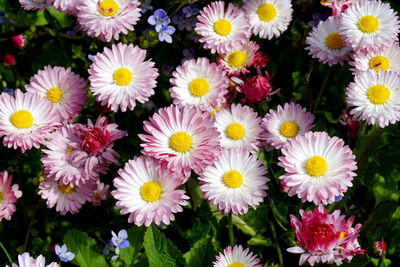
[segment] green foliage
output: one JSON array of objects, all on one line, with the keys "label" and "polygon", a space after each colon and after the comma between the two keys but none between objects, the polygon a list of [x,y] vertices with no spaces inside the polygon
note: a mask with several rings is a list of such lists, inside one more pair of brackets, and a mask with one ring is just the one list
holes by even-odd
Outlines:
[{"label": "green foliage", "polygon": [[120,252],[120,259],[128,266],[133,266],[133,263],[137,261],[139,253],[143,247],[143,243],[145,228],[143,227],[132,227],[127,231],[128,235],[128,240],[130,244],[128,248],[121,249]]},{"label": "green foliage", "polygon": [[197,242],[195,244],[190,250],[190,251],[184,254],[184,257],[186,261],[186,265],[184,265],[188,267],[207,266],[211,266],[213,261],[215,258],[215,252],[213,246],[209,237],[205,237],[203,238]]}]

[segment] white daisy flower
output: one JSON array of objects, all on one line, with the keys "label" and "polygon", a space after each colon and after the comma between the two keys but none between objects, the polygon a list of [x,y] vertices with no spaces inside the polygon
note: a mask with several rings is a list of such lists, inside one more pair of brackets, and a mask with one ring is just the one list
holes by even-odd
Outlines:
[{"label": "white daisy flower", "polygon": [[216,260],[217,261],[213,262],[213,267],[261,267],[262,265],[256,254],[250,252],[248,248],[244,249],[241,245],[236,245],[233,247],[230,246],[224,249],[223,253],[218,253],[220,254],[216,256]]},{"label": "white daisy flower", "polygon": [[229,75],[238,75],[243,73],[247,73],[250,71],[246,68],[253,66],[256,54],[260,47],[256,42],[250,41],[242,47],[244,48],[238,50],[234,49],[220,56],[218,63],[222,66],[228,71]]}]

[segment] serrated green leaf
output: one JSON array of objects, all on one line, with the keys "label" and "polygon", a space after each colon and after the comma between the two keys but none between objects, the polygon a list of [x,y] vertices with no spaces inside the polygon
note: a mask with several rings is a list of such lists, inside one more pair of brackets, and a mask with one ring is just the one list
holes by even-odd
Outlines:
[{"label": "serrated green leaf", "polygon": [[215,257],[215,252],[213,246],[209,237],[206,237],[196,242],[194,246],[190,249],[190,251],[184,254],[184,257],[186,261],[186,266],[189,267],[207,266],[211,266],[213,261]]},{"label": "serrated green leaf", "polygon": [[139,251],[142,249],[144,236],[145,228],[141,227],[133,227],[127,231],[128,233],[129,248],[120,249],[120,253],[119,256],[121,260],[129,266],[134,263],[137,259]]},{"label": "serrated green leaf", "polygon": [[90,237],[85,233],[81,231],[77,230],[69,230],[65,235],[63,241],[67,246],[69,251],[75,253],[75,258],[71,262],[81,267],[92,267],[108,266],[103,256],[95,250],[96,243],[95,240]]},{"label": "serrated green leaf", "polygon": [[184,266],[184,259],[182,254],[169,239],[167,239],[156,227],[152,226],[147,229],[144,238],[144,245],[146,254],[148,258],[149,264],[152,267],[167,267]]}]

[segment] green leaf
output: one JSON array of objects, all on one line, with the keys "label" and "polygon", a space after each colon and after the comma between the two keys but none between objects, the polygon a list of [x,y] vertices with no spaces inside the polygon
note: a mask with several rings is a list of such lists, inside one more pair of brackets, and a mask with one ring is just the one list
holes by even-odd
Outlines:
[{"label": "green leaf", "polygon": [[184,261],[182,253],[175,247],[173,243],[162,234],[156,227],[152,226],[147,229],[144,238],[144,243],[145,251],[147,255],[150,267],[167,267],[184,266]]},{"label": "green leaf", "polygon": [[66,245],[67,243],[68,250],[75,253],[75,258],[71,262],[81,267],[89,267],[93,266],[94,267],[107,266],[106,262],[102,255],[95,250],[96,243],[95,240],[90,237],[85,233],[81,231],[77,230],[69,230],[65,235],[63,240]]},{"label": "green leaf", "polygon": [[243,220],[239,217],[237,215],[233,215],[232,217],[232,221],[233,225],[234,225],[244,233],[250,236],[254,236],[256,235],[256,231]]},{"label": "green leaf", "polygon": [[388,178],[386,179],[382,176],[376,173],[375,177],[376,181],[372,189],[377,204],[385,200],[391,200],[396,201],[399,199],[398,188],[397,182],[396,182],[392,179]]},{"label": "green leaf", "polygon": [[133,227],[127,231],[128,233],[129,248],[122,248],[121,247],[119,256],[121,260],[129,266],[130,265],[134,263],[137,259],[139,251],[142,249],[145,229],[144,227]]},{"label": "green leaf", "polygon": [[273,245],[272,240],[263,236],[256,236],[254,237],[253,237],[246,243],[250,246],[264,246],[269,247]]},{"label": "green leaf", "polygon": [[74,22],[74,21],[73,17],[61,12],[56,11],[54,8],[55,7],[50,6],[48,10],[51,16],[55,18],[62,28],[66,28],[71,27]]},{"label": "green leaf", "polygon": [[282,204],[275,205],[275,204],[272,198],[270,198],[270,203],[271,209],[276,220],[278,224],[283,230],[287,231],[287,228],[283,225],[285,224],[289,224],[289,223],[285,215],[283,215],[281,211],[283,211],[286,215],[288,211],[287,206],[282,203]]},{"label": "green leaf", "polygon": [[212,244],[209,237],[204,237],[204,238],[200,240],[195,243],[194,247],[191,248],[190,251],[184,254],[184,258],[186,259],[186,266],[189,267],[207,266],[211,266],[213,261],[215,257],[215,252]]},{"label": "green leaf", "polygon": [[376,226],[387,221],[391,218],[397,207],[397,202],[393,201],[382,201],[370,214],[368,220],[364,223],[363,228],[371,232],[373,232],[374,231]]}]

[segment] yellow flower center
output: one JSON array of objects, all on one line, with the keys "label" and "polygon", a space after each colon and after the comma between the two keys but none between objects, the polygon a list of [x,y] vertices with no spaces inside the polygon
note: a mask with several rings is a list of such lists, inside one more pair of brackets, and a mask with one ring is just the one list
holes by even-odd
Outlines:
[{"label": "yellow flower center", "polygon": [[29,111],[24,110],[20,110],[13,113],[10,118],[10,121],[16,128],[23,129],[31,127],[33,125],[34,121],[33,117]]},{"label": "yellow flower center", "polygon": [[58,87],[55,87],[48,90],[46,95],[48,100],[49,100],[54,103],[58,103],[62,97],[63,95],[63,94],[62,90]]},{"label": "yellow flower center", "polygon": [[310,158],[309,158],[306,164],[306,170],[309,175],[317,177],[317,176],[321,176],[325,174],[327,170],[327,163],[325,159],[319,156],[314,156]]},{"label": "yellow flower center", "polygon": [[227,266],[229,267],[245,267],[245,265],[239,262],[235,261],[236,262],[232,262],[232,263]]},{"label": "yellow flower center", "polygon": [[69,147],[68,147],[66,151],[66,154],[70,154],[76,149]]},{"label": "yellow flower center", "polygon": [[246,64],[247,60],[247,54],[243,51],[237,51],[232,53],[228,56],[228,60],[227,61],[230,66],[237,68],[239,68]]},{"label": "yellow flower center", "polygon": [[347,232],[344,231],[340,233],[339,238],[340,239],[342,239],[348,236]]},{"label": "yellow flower center", "polygon": [[238,140],[242,139],[245,134],[245,130],[243,126],[241,124],[237,123],[231,123],[226,129],[226,133],[228,137],[229,138],[233,140]]},{"label": "yellow flower center", "polygon": [[369,62],[369,65],[370,69],[374,69],[376,72],[380,72],[381,69],[385,71],[388,70],[389,66],[390,66],[388,58],[383,56],[376,56],[372,58],[371,58]]},{"label": "yellow flower center", "polygon": [[220,19],[214,23],[214,31],[218,34],[222,36],[226,36],[230,34],[232,30],[232,25],[228,20],[224,19]]},{"label": "yellow flower center", "polygon": [[371,87],[370,88],[368,91],[368,99],[374,104],[383,104],[387,102],[389,100],[390,96],[390,91],[386,86],[380,85],[376,85]]},{"label": "yellow flower center", "polygon": [[363,32],[368,34],[373,33],[379,28],[379,21],[376,17],[371,15],[366,15],[368,16],[363,16],[363,17],[359,19],[358,24],[359,29]]},{"label": "yellow flower center", "polygon": [[113,0],[103,0],[98,3],[98,10],[101,15],[106,16],[113,16],[117,14],[119,9],[119,6],[117,2]]},{"label": "yellow flower center", "polygon": [[132,73],[129,69],[125,68],[120,68],[114,72],[113,77],[114,80],[117,85],[121,86],[125,86],[129,84],[132,80]]},{"label": "yellow flower center", "polygon": [[258,7],[257,13],[261,21],[269,22],[271,21],[275,18],[277,14],[277,10],[275,6],[271,4],[263,4]]},{"label": "yellow flower center", "polygon": [[280,132],[284,137],[288,138],[292,138],[296,136],[298,132],[299,128],[297,124],[293,121],[287,121],[283,123],[282,124],[280,128]]},{"label": "yellow flower center", "polygon": [[328,48],[333,50],[340,49],[344,47],[344,44],[341,35],[338,33],[331,33],[325,38],[325,42]]},{"label": "yellow flower center", "polygon": [[226,186],[230,188],[237,188],[241,186],[243,182],[243,178],[240,172],[233,170],[226,172],[223,177],[223,181]]},{"label": "yellow flower center", "polygon": [[206,95],[209,90],[209,84],[206,79],[202,78],[196,78],[198,79],[194,79],[189,85],[189,88],[190,92],[193,96],[200,97]]},{"label": "yellow flower center", "polygon": [[190,150],[190,149],[192,145],[192,139],[190,135],[185,132],[181,131],[182,132],[178,132],[172,135],[169,141],[169,144],[170,148],[178,152],[184,153]]},{"label": "yellow flower center", "polygon": [[76,191],[77,188],[75,187],[71,187],[70,184],[65,184],[67,185],[59,185],[58,187],[61,192],[65,194],[71,194]]},{"label": "yellow flower center", "polygon": [[140,194],[143,200],[147,202],[152,202],[156,201],[160,199],[162,193],[162,189],[161,185],[157,182],[151,181],[152,182],[148,182],[143,185],[140,190]]}]

